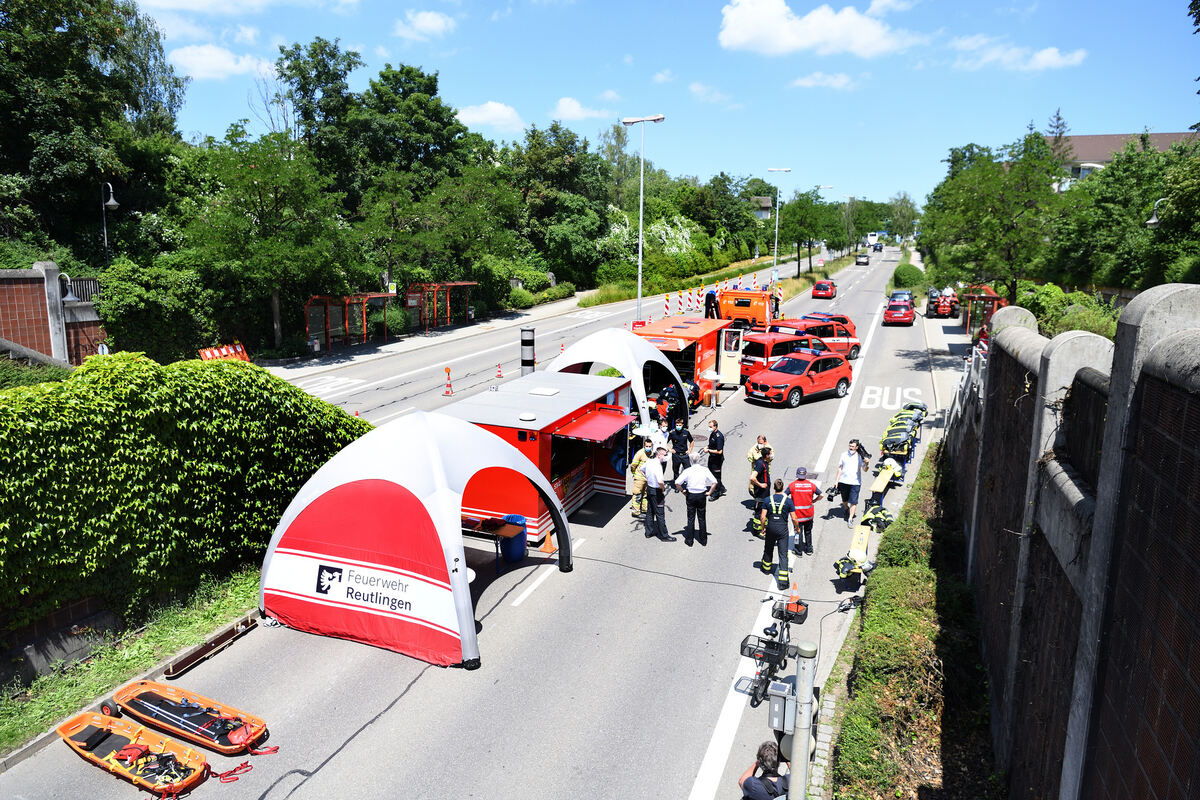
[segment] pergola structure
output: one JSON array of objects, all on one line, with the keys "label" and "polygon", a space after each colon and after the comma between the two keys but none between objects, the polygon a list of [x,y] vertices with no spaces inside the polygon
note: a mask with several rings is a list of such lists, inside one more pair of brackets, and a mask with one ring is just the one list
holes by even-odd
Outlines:
[{"label": "pergola structure", "polygon": [[408,310],[417,312],[420,326],[426,329],[440,325],[448,325],[453,321],[451,307],[451,291],[462,288],[465,296],[461,321],[468,322],[469,293],[470,287],[477,286],[478,282],[468,281],[455,281],[453,282],[425,283],[412,284],[407,288],[405,306]]},{"label": "pergola structure", "polygon": [[368,337],[367,320],[367,306],[369,301],[377,299],[389,300],[395,298],[392,293],[359,293],[341,297],[313,296],[304,305],[306,342],[316,338],[322,340],[326,351],[331,350],[332,342],[336,340],[345,344],[366,342]]}]

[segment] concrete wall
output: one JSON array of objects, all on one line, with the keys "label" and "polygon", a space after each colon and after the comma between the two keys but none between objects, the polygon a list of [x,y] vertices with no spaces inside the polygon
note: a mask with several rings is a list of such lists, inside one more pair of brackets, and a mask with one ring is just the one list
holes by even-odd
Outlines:
[{"label": "concrete wall", "polygon": [[[994,746],[1012,798],[1159,798],[1200,796],[1200,668],[1200,602],[1200,286],[1174,285],[1154,288],[1134,298],[1122,316],[1115,344],[1092,334],[1071,331],[1048,341],[1031,330],[1032,317],[1022,309],[1003,309],[994,316],[992,353],[975,386],[969,370],[957,397],[947,438],[967,522],[970,570],[980,608],[984,660],[991,678]],[[1103,431],[1098,465],[1085,437]],[[1086,455],[1089,480],[1071,462],[1071,451]],[[1087,394],[1086,402],[1071,402],[1071,389]]]}]

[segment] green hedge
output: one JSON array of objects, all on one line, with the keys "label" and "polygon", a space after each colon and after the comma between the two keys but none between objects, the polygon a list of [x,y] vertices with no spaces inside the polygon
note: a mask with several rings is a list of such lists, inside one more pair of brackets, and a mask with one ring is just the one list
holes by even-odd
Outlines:
[{"label": "green hedge", "polygon": [[66,381],[0,391],[0,584],[9,587],[0,601],[0,632],[10,632],[77,598],[96,595],[132,622],[151,604],[196,586],[203,576],[218,576],[240,564],[260,560],[281,514],[305,480],[341,448],[371,429],[369,424],[310,396],[249,363],[237,361],[184,361],[162,366],[136,353],[91,358]]},{"label": "green hedge", "polygon": [[911,264],[900,264],[894,271],[892,282],[896,288],[905,288],[919,285],[924,279],[924,273],[917,267]]},{"label": "green hedge", "polygon": [[550,287],[537,293],[534,298],[535,304],[540,304],[565,299],[574,295],[576,291],[575,285],[570,282],[559,282],[554,287]]},{"label": "green hedge", "polygon": [[70,368],[53,365],[45,365],[37,364],[28,366],[9,359],[0,353],[0,390],[21,386],[33,385],[40,383],[65,380],[73,372]]}]

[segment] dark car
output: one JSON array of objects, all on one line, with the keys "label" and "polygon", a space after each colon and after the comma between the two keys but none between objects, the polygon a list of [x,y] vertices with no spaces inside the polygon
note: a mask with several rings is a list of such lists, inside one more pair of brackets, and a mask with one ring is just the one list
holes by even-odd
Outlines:
[{"label": "dark car", "polygon": [[878,252],[882,252],[884,248],[883,242],[876,242],[873,246],[873,251]]},{"label": "dark car", "polygon": [[911,290],[894,290],[889,297],[889,303],[901,302],[905,302],[912,306],[914,305],[914,298]]},{"label": "dark car", "polygon": [[856,266],[861,265],[870,265],[870,258],[869,254],[865,253],[856,254],[855,263]]}]

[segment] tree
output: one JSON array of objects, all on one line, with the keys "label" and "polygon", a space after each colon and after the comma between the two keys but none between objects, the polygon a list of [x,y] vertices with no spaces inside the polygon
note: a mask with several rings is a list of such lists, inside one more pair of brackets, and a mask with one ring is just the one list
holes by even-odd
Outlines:
[{"label": "tree", "polygon": [[1000,283],[1006,288],[1009,302],[1017,302],[1017,281],[1040,270],[1046,256],[1049,233],[1062,199],[1052,187],[1062,170],[1043,135],[1032,131],[991,158],[985,148],[951,149],[949,175],[932,192],[922,220],[922,245],[930,255],[941,277]]},{"label": "tree", "polygon": [[814,188],[804,192],[795,192],[792,197],[780,210],[780,241],[797,242],[808,248],[809,273],[813,270],[811,241],[821,237],[822,214],[820,207],[819,189]]},{"label": "tree", "polygon": [[1070,129],[1062,115],[1059,107],[1049,121],[1046,135],[1049,140],[1050,149],[1053,156],[1061,165],[1070,161],[1073,154],[1073,149],[1067,135]]},{"label": "tree", "polygon": [[185,81],[175,75],[163,52],[161,34],[152,19],[140,15],[131,0],[8,0],[0,6],[0,174],[19,176],[28,182],[22,196],[44,230],[60,241],[80,243],[100,227],[96,211],[101,180],[116,181],[126,170],[108,138],[113,125],[129,126],[139,135],[174,134],[174,115],[182,103]]},{"label": "tree", "polygon": [[918,218],[918,211],[915,203],[905,190],[890,198],[888,211],[890,222],[889,231],[893,236],[902,237],[911,235],[914,229],[914,223]]},{"label": "tree", "polygon": [[[249,319],[261,318],[260,303],[269,299],[275,348],[282,345],[285,324],[281,314],[281,300],[285,295],[291,308],[296,308],[312,294],[343,294],[363,276],[351,276],[344,270],[340,211],[341,195],[329,189],[330,179],[321,174],[308,147],[284,134],[271,133],[252,141],[241,125],[233,125],[222,143],[210,142],[212,178],[216,191],[206,199],[186,230],[189,241],[204,256],[215,272],[212,277],[223,293],[222,304],[228,314],[246,307]],[[287,327],[292,331],[298,330],[299,318],[289,316]],[[223,320],[227,327],[246,324],[235,318]]]}]

